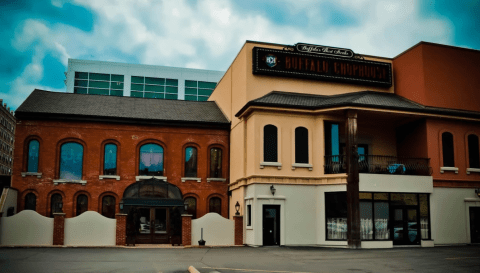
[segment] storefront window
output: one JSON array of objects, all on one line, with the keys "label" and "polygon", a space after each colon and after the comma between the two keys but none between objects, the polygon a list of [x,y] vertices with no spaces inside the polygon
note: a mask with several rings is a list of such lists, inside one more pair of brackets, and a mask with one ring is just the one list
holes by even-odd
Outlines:
[{"label": "storefront window", "polygon": [[360,202],[360,230],[361,240],[372,240],[373,238],[373,216],[372,207],[372,203],[371,201],[369,202]]},{"label": "storefront window", "polygon": [[346,192],[333,192],[331,193],[325,193],[325,204],[327,228],[327,240],[347,240],[347,211]]},{"label": "storefront window", "polygon": [[[389,239],[389,235],[390,231],[388,228],[389,216],[389,206],[388,202],[374,202],[374,213],[375,239],[378,240],[385,240]],[[388,193],[387,195],[387,200],[388,198]]]},{"label": "storefront window", "polygon": [[421,194],[419,195],[420,207],[420,217],[421,235],[421,239],[425,240],[429,240],[430,239],[429,218],[429,199],[427,194]]}]

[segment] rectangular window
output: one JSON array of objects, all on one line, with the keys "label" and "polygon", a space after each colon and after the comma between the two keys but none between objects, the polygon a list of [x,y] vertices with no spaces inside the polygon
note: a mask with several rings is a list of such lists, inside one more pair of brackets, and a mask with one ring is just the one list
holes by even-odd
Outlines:
[{"label": "rectangular window", "polygon": [[325,193],[325,208],[327,228],[326,230],[327,236],[326,235],[327,240],[347,240],[347,209],[346,192],[331,192],[329,193]]},{"label": "rectangular window", "polygon": [[252,218],[251,215],[251,206],[249,203],[247,206],[247,226],[251,226],[252,225],[251,218]]},{"label": "rectangular window", "polygon": [[123,96],[124,82],[124,75],[106,74],[101,73],[79,72],[75,72],[74,93],[81,94],[107,95],[116,96]]},{"label": "rectangular window", "polygon": [[157,78],[151,77],[135,76],[131,76],[131,97],[149,98],[164,99],[172,99],[176,100],[178,97],[178,80],[174,79]]},{"label": "rectangular window", "polygon": [[429,240],[430,238],[430,223],[429,218],[430,220],[429,213],[429,198],[428,194],[419,194],[420,212],[420,217],[421,235],[421,239],[425,240]]},{"label": "rectangular window", "polygon": [[200,81],[186,80],[185,83],[185,100],[194,101],[207,101],[209,97],[215,88],[216,84],[215,82],[204,82]]}]

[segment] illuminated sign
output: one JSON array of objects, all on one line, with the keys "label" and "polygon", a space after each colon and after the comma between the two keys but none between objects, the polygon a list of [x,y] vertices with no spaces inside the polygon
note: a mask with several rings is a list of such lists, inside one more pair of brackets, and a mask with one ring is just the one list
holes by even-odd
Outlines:
[{"label": "illuminated sign", "polygon": [[314,79],[319,80],[343,82],[365,85],[389,87],[392,85],[392,68],[390,63],[363,60],[346,57],[349,53],[353,54],[352,50],[344,49],[340,52],[338,48],[328,48],[337,54],[345,54],[344,57],[325,55],[314,51],[324,51],[318,45],[317,48],[309,48],[301,47],[301,49],[311,53],[295,52],[289,51],[255,47],[253,49],[253,74]]},{"label": "illuminated sign", "polygon": [[318,45],[315,45],[298,43],[295,46],[296,51],[303,53],[308,53],[324,55],[329,55],[344,58],[353,58],[355,55],[353,51],[349,49],[338,48]]}]

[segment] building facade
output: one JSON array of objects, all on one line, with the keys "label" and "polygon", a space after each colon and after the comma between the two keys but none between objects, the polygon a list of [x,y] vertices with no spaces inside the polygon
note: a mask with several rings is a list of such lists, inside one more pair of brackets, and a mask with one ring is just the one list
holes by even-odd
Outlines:
[{"label": "building facade", "polygon": [[182,234],[180,214],[184,212],[184,203],[188,204],[188,211],[195,219],[209,212],[216,212],[228,218],[228,192],[229,122],[214,102],[198,102],[106,96],[92,96],[81,94],[60,93],[35,90],[16,111],[18,117],[14,173],[11,186],[18,190],[18,211],[30,209],[50,218],[54,212],[64,212],[68,218],[76,216],[87,210],[96,211],[107,217],[114,218],[116,213],[128,213],[127,224],[136,235],[136,243],[168,243],[170,236]]},{"label": "building facade", "polygon": [[14,141],[16,122],[14,112],[10,110],[10,107],[0,99],[0,127],[1,135],[0,139],[1,141],[0,158],[1,156],[0,165],[0,175],[11,176],[12,174],[13,163],[14,147]]},{"label": "building facade", "polygon": [[[477,171],[480,116],[475,88],[480,72],[473,65],[480,52],[422,43],[393,59],[370,56],[359,56],[347,49],[332,49],[316,46],[299,44],[292,46],[253,42],[246,42],[209,99],[217,102],[231,122],[230,146],[235,147],[230,154],[230,188],[232,195],[230,201],[231,216],[234,203],[239,202],[245,221],[245,244],[250,245],[317,245],[346,247],[351,223],[357,223],[356,234],[359,247],[387,248],[396,245],[412,245],[431,246],[435,244],[476,242],[480,223],[468,219],[479,219],[476,209],[480,204],[476,191],[480,182]],[[438,57],[449,53],[453,51],[469,64],[456,64],[458,56]],[[356,196],[348,195],[347,188],[355,186],[357,192]],[[451,70],[463,75],[458,79],[450,75]],[[444,196],[450,196],[453,202],[445,202]],[[458,221],[451,221],[450,215],[455,215]],[[461,102],[449,103],[451,98]],[[448,207],[448,215],[442,212]],[[439,84],[434,78],[441,78]]]},{"label": "building facade", "polygon": [[65,81],[67,93],[73,93],[135,97],[180,100],[202,101],[206,101],[225,72],[218,71],[148,65],[117,63],[113,62],[78,60],[69,58]]}]

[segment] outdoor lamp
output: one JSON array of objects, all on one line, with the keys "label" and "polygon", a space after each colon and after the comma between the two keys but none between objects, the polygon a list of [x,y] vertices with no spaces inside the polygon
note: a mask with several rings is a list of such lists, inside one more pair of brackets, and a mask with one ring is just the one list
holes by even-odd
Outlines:
[{"label": "outdoor lamp", "polygon": [[276,190],[273,185],[271,185],[270,190],[273,196],[275,194]]},{"label": "outdoor lamp", "polygon": [[235,215],[238,216],[240,215],[239,211],[240,207],[240,205],[238,201],[237,201],[235,205],[236,212]]},{"label": "outdoor lamp", "polygon": [[188,207],[188,202],[185,200],[184,204],[185,212],[187,211]]},{"label": "outdoor lamp", "polygon": [[121,209],[122,211],[124,207],[124,203],[123,199],[122,199],[119,204],[120,211]]},{"label": "outdoor lamp", "polygon": [[475,192],[479,198],[480,196],[480,188],[476,188],[478,189],[475,189]]},{"label": "outdoor lamp", "polygon": [[61,210],[63,206],[63,202],[59,202],[61,203],[58,203],[58,206]]}]

